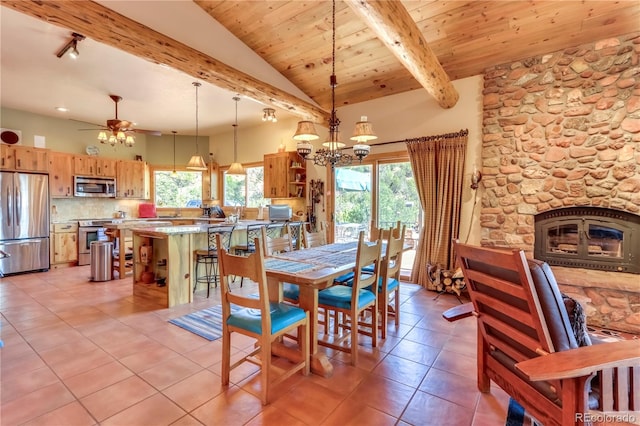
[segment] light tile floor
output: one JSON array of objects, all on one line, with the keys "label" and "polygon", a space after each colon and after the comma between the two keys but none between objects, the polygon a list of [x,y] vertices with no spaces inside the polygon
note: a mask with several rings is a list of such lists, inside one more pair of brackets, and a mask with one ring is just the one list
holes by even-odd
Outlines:
[{"label": "light tile floor", "polygon": [[[1,396],[0,423],[5,426],[22,425],[308,425],[504,425],[508,396],[495,385],[490,394],[482,394],[476,390],[475,321],[470,318],[451,324],[440,317],[443,311],[459,303],[454,296],[444,295],[434,300],[435,294],[410,284],[402,284],[401,327],[390,326],[387,339],[375,349],[363,342],[357,368],[349,365],[349,354],[325,350],[334,366],[332,378],[295,375],[275,389],[275,402],[263,407],[259,399],[259,380],[256,366],[239,367],[231,372],[232,386],[223,387],[220,382],[221,341],[210,342],[167,322],[171,318],[220,303],[217,288],[207,300],[205,289],[199,289],[192,304],[165,309],[134,300],[131,291],[131,278],[106,282],[89,282],[89,266],[0,278],[1,338],[5,345],[0,351]],[[232,342],[235,351],[248,350],[254,342],[240,336]],[[246,284],[240,291],[252,292],[252,286]]]}]

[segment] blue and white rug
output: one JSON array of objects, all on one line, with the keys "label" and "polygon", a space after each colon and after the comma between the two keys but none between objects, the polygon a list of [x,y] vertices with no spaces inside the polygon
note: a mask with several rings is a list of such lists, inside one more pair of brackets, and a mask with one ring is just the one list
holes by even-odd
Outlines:
[{"label": "blue and white rug", "polygon": [[[222,336],[222,305],[217,305],[215,306],[198,311],[176,318],[169,320],[169,322],[213,342]],[[239,308],[232,306],[232,307],[232,311]]]}]

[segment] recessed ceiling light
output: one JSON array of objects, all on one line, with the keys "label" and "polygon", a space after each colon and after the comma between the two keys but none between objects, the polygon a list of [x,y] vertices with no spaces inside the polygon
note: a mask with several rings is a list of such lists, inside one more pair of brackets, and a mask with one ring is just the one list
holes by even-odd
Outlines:
[{"label": "recessed ceiling light", "polygon": [[60,112],[67,112],[69,111],[68,108],[59,106],[60,107],[55,107],[56,110]]}]

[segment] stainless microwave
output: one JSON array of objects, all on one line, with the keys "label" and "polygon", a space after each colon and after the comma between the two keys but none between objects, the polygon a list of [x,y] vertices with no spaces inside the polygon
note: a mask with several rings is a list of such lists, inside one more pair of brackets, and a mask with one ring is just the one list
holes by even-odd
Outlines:
[{"label": "stainless microwave", "polygon": [[74,196],[79,197],[108,197],[115,198],[116,194],[116,179],[112,177],[96,177],[74,176]]}]

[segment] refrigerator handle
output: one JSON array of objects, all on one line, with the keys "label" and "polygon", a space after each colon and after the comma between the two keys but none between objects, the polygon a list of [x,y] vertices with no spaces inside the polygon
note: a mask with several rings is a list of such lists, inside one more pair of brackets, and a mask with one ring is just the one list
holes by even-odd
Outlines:
[{"label": "refrigerator handle", "polygon": [[16,186],[15,193],[15,214],[16,218],[15,223],[18,224],[20,223],[20,215],[21,197],[21,193],[20,189]]},{"label": "refrigerator handle", "polygon": [[12,218],[13,206],[11,192],[11,188],[7,186],[6,191],[6,208],[7,226],[11,226],[13,222]]}]

